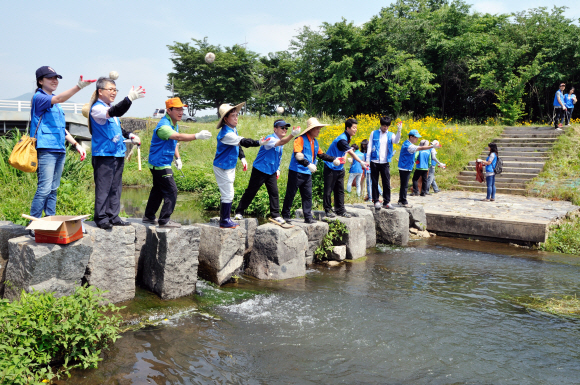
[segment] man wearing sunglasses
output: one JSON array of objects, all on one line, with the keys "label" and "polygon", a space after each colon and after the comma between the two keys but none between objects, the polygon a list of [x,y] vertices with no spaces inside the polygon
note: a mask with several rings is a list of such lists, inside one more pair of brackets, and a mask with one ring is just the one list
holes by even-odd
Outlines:
[{"label": "man wearing sunglasses", "polygon": [[284,219],[280,216],[279,203],[279,195],[277,183],[280,173],[279,169],[281,161],[283,149],[283,145],[287,143],[294,137],[300,135],[300,127],[294,128],[289,135],[286,135],[290,125],[283,120],[279,119],[274,122],[274,132],[266,137],[260,140],[260,149],[254,162],[248,186],[244,193],[236,210],[235,219],[239,220],[243,218],[244,211],[248,208],[261,186],[265,183],[269,196],[270,212],[273,220],[281,225],[286,223]]}]

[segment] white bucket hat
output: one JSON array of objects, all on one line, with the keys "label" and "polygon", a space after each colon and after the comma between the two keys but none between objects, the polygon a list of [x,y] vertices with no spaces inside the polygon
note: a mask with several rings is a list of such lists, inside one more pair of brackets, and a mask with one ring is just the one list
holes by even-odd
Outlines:
[{"label": "white bucket hat", "polygon": [[436,140],[433,140],[431,143],[431,145],[437,145],[440,143]]},{"label": "white bucket hat", "polygon": [[303,135],[305,134],[312,129],[319,127],[322,127],[330,125],[328,124],[323,124],[319,122],[317,118],[313,117],[312,117],[307,120],[307,125],[306,129],[299,135]]},{"label": "white bucket hat", "polygon": [[220,118],[216,127],[218,129],[222,127],[223,123],[224,116],[232,110],[236,109],[238,113],[245,104],[245,102],[240,103],[240,104],[233,106],[229,104],[224,104],[220,105],[219,110],[219,114]]}]

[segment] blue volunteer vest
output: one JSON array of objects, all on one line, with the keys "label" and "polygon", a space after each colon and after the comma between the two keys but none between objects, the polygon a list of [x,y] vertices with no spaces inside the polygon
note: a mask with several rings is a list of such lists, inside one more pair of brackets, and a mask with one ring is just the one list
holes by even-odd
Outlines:
[{"label": "blue volunteer vest", "polygon": [[555,95],[553,105],[556,107],[561,107],[560,103],[558,101],[558,93],[560,96],[560,98],[563,103],[564,103],[564,97],[563,93],[559,90],[558,90]]},{"label": "blue volunteer vest", "polygon": [[[379,161],[380,139],[380,130],[375,130],[373,133],[372,147],[371,154],[371,161]],[[388,150],[387,155],[387,162],[390,163],[394,154],[393,145],[392,141],[393,133],[391,132],[387,132],[388,143],[387,146]]]},{"label": "blue volunteer vest", "polygon": [[[125,155],[126,148],[119,119],[116,117],[110,117],[104,125],[99,124],[93,119],[92,115],[89,115],[91,121],[92,133],[92,156],[105,156],[124,157]],[[106,104],[99,99],[91,107],[91,112],[95,105],[100,104],[106,107]],[[116,143],[113,141],[116,135],[118,139]]]},{"label": "blue volunteer vest", "polygon": [[423,150],[415,153],[415,158],[416,162],[419,161],[416,164],[416,169],[421,170],[427,170],[431,161],[431,157],[430,150]]},{"label": "blue volunteer vest", "polygon": [[[327,154],[333,157],[344,157],[346,153],[339,150],[336,144],[341,140],[345,140],[349,143],[349,139],[345,131],[336,138],[331,144],[328,149]],[[325,161],[326,166],[333,170],[338,171],[342,170],[344,168],[344,164],[340,164],[339,166],[335,166],[332,162]]]},{"label": "blue volunteer vest", "polygon": [[163,126],[171,126],[176,132],[180,131],[177,123],[174,128],[170,119],[166,114],[159,122],[154,131],[152,136],[149,155],[149,163],[154,166],[157,167],[171,166],[172,161],[175,154],[175,151],[178,141],[170,139],[166,140],[161,139],[157,134],[158,129]]},{"label": "blue volunteer vest", "polygon": [[34,100],[40,92],[45,92],[40,89],[38,89],[33,98],[31,109],[31,116],[30,136],[37,138],[36,149],[53,150],[59,152],[65,152],[65,134],[66,123],[64,113],[59,104],[54,104],[41,115],[42,119],[37,131],[36,130],[40,116],[35,116],[35,105]]},{"label": "blue volunteer vest", "polygon": [[221,140],[226,134],[231,133],[235,133],[237,136],[237,130],[226,125],[224,125],[217,136],[217,147],[213,165],[220,168],[226,170],[235,168],[237,163],[239,152],[239,146],[235,146],[223,144]]},{"label": "blue volunteer vest", "polygon": [[[283,146],[277,146],[272,148],[268,150],[262,145],[259,150],[258,154],[253,164],[253,167],[266,174],[271,175],[275,173],[279,168],[281,161],[283,149]],[[265,138],[279,139],[274,133]]]},{"label": "blue volunteer vest", "polygon": [[[317,160],[316,156],[318,152],[319,148],[318,142],[314,138],[314,153],[307,135],[307,134],[302,135],[303,139],[303,153],[305,158],[311,163],[317,164]],[[311,174],[311,172],[308,168],[301,165],[296,161],[294,152],[293,152],[289,167],[290,170],[304,174]],[[313,157],[313,152],[314,154],[314,160]]]},{"label": "blue volunteer vest", "polygon": [[[353,162],[351,167],[350,168],[349,172],[352,173],[361,173],[363,172],[362,165],[357,161],[353,159]],[[355,153],[359,158],[363,159],[364,157],[362,153],[358,150],[356,150]]]},{"label": "blue volunteer vest", "polygon": [[574,94],[571,95],[567,94],[565,95],[564,96],[564,102],[565,106],[569,109],[573,109],[574,107],[574,103],[572,97]]},{"label": "blue volunteer vest", "polygon": [[412,144],[409,140],[406,140],[403,144],[401,148],[401,152],[399,157],[398,166],[399,169],[408,170],[413,170],[414,166],[414,154],[410,153],[407,151],[408,147]]},{"label": "blue volunteer vest", "polygon": [[[494,172],[496,164],[497,164],[497,155],[496,153],[494,159],[490,165],[485,166],[485,171],[488,172]],[[486,162],[487,160],[488,162],[491,155],[491,154],[486,158]]]}]

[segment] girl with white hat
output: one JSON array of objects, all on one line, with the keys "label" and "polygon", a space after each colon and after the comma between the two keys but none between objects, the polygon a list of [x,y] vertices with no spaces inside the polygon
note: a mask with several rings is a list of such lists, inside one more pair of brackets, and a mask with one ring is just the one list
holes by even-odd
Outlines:
[{"label": "girl with white hat", "polygon": [[238,158],[242,161],[244,171],[247,171],[247,163],[243,151],[239,146],[248,147],[256,147],[260,146],[259,141],[239,136],[236,127],[238,123],[238,115],[245,102],[234,106],[227,104],[222,104],[219,108],[219,114],[220,118],[216,128],[221,129],[217,136],[217,146],[216,153],[213,164],[214,174],[221,194],[220,225],[221,228],[234,228],[239,225],[230,218],[232,202],[234,197],[234,191],[235,169]]}]

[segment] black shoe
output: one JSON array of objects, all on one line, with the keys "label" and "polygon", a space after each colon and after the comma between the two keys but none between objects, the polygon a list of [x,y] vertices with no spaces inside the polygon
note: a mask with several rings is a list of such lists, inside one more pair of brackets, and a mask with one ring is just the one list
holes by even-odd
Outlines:
[{"label": "black shoe", "polygon": [[159,227],[162,228],[181,228],[181,224],[170,220],[168,222],[161,224],[160,222]]},{"label": "black shoe", "polygon": [[308,224],[312,224],[318,222],[314,219],[312,218],[308,218],[304,220],[304,223]]},{"label": "black shoe", "polygon": [[352,216],[352,215],[345,211],[344,213],[338,214],[340,216],[346,218],[351,218]]},{"label": "black shoe", "polygon": [[291,219],[289,218],[283,218],[286,222],[287,224],[291,224]]},{"label": "black shoe", "polygon": [[127,221],[122,221],[121,219],[121,221],[113,223],[111,224],[114,226],[131,226],[131,223]]},{"label": "black shoe", "polygon": [[330,211],[325,211],[325,213],[326,217],[333,218],[337,217],[336,216],[334,212]]},{"label": "black shoe", "polygon": [[157,225],[158,223],[157,219],[150,219],[144,216],[142,219],[142,223],[146,224],[150,224]]},{"label": "black shoe", "polygon": [[110,229],[114,226],[109,222],[104,222],[106,223],[103,223],[96,226],[100,228],[100,229],[104,229],[105,230]]},{"label": "black shoe", "polygon": [[28,234],[31,238],[35,238],[35,231],[33,230],[29,230]]}]

